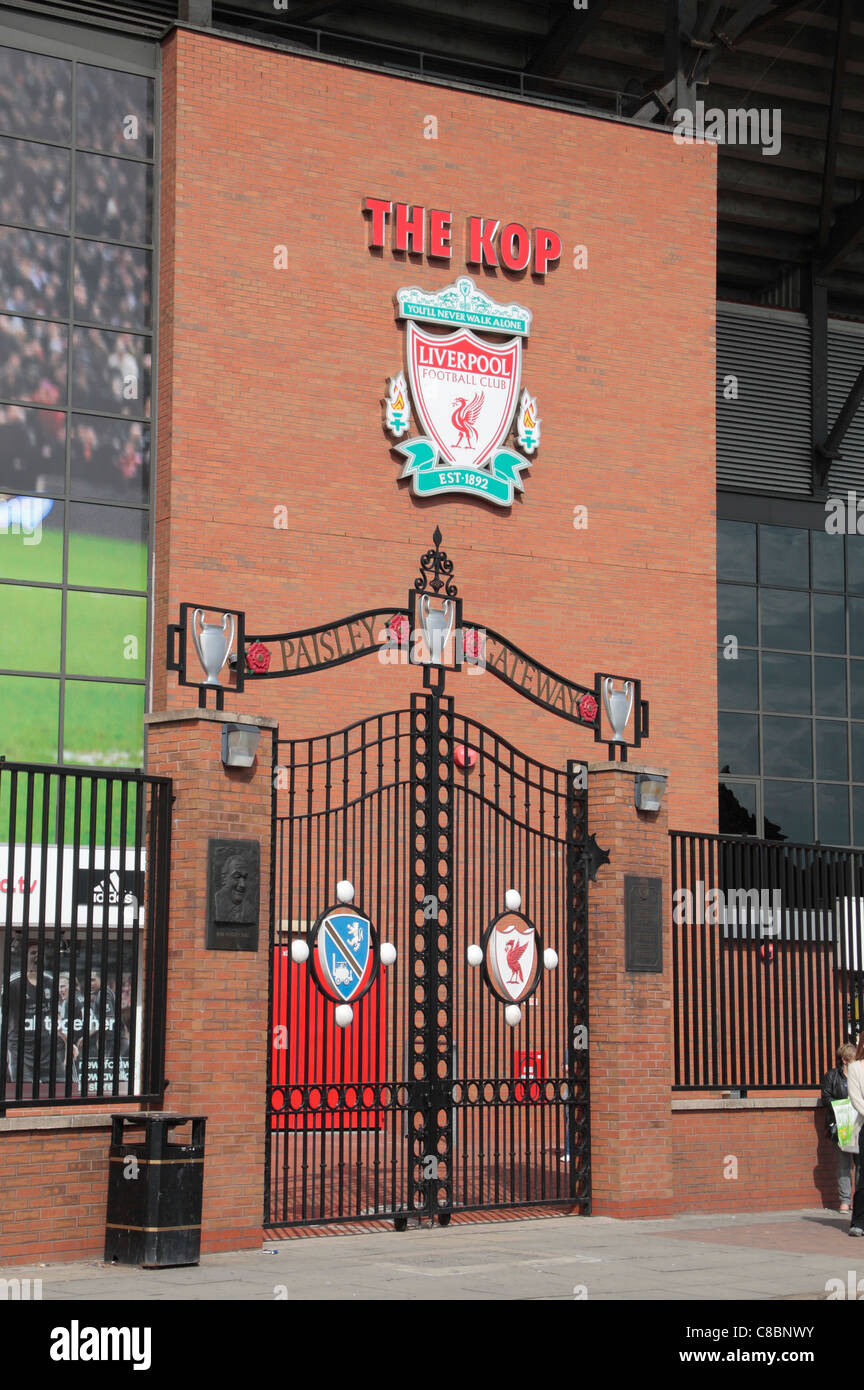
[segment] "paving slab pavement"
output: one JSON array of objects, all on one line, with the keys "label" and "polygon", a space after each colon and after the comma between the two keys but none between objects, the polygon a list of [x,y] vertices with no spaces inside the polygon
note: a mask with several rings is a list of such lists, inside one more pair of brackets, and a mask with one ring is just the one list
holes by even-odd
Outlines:
[{"label": "paving slab pavement", "polygon": [[848,1238],[848,1216],[816,1209],[781,1213],[685,1216],[653,1222],[577,1216],[439,1227],[266,1241],[260,1249],[204,1256],[197,1267],[161,1270],[108,1266],[98,1262],[0,1268],[2,1279],[41,1278],[43,1300],[70,1303],[108,1301],[413,1301],[541,1300],[722,1301],[825,1300],[829,1279],[864,1278],[864,1243]]}]

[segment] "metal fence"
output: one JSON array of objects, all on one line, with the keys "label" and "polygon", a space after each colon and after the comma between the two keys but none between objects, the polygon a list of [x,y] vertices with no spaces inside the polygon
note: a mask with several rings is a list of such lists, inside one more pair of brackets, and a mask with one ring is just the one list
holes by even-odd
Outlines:
[{"label": "metal fence", "polygon": [[119,1100],[161,1101],[163,1083],[171,796],[171,780],[134,773],[84,771],[0,762],[0,1056],[4,1077],[0,1109]]},{"label": "metal fence", "polygon": [[818,1086],[840,1043],[858,1038],[864,1016],[864,854],[856,851],[679,832],[671,832],[675,1090],[783,1090]]}]

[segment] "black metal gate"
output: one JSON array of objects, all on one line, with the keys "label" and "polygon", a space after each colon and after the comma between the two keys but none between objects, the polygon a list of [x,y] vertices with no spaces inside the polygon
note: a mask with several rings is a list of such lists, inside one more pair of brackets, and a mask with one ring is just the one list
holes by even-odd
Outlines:
[{"label": "black metal gate", "polygon": [[[382,714],[316,739],[279,742],[275,782],[271,1050],[268,1084],[266,1223],[269,1227],[415,1215],[448,1221],[452,1211],[562,1203],[590,1210],[587,1021],[587,780],[583,763],[554,769],[527,757],[492,731],[455,713],[452,699],[433,686],[413,696],[410,709]],[[306,968],[292,961],[290,941],[305,938],[341,879],[349,879],[380,934],[399,954],[356,1006],[352,1026],[341,1030]],[[465,953],[502,909],[508,888],[520,892],[524,911],[558,957],[513,1028]]]},{"label": "black metal gate", "polygon": [[109,770],[97,771],[0,761],[0,1078],[0,1117],[6,1110],[138,1100],[160,1106],[163,1100],[172,788],[170,778]]}]

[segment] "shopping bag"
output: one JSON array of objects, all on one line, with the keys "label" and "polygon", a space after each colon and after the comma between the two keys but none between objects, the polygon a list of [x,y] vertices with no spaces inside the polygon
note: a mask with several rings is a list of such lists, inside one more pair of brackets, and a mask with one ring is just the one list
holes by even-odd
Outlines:
[{"label": "shopping bag", "polygon": [[851,1102],[847,1099],[831,1101],[837,1127],[837,1142],[840,1149],[845,1152],[858,1154],[859,1150],[859,1139],[856,1130],[858,1114]]}]

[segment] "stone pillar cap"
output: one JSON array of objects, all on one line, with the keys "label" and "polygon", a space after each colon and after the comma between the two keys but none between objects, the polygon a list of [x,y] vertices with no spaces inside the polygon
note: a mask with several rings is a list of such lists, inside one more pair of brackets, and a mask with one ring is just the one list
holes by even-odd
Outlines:
[{"label": "stone pillar cap", "polygon": [[629,761],[625,763],[607,760],[601,761],[587,762],[588,773],[616,772],[624,774],[637,773],[650,773],[651,775],[669,777],[669,770],[649,763],[635,762]]},{"label": "stone pillar cap", "polygon": [[273,729],[278,728],[278,720],[269,717],[245,714],[224,710],[191,708],[185,709],[175,709],[159,711],[146,714],[144,719],[145,725],[157,725],[175,722],[194,722],[199,721],[219,723],[237,723]]}]

